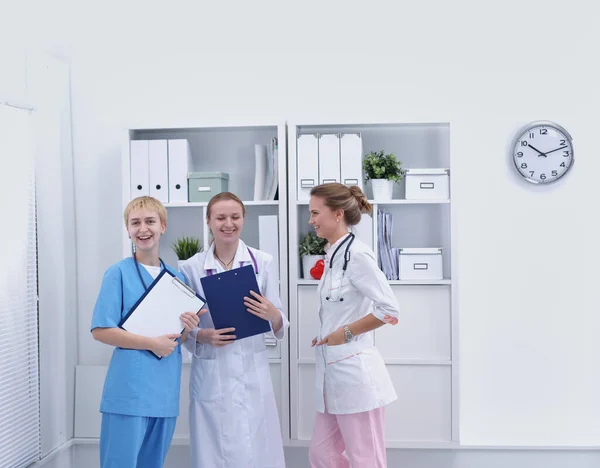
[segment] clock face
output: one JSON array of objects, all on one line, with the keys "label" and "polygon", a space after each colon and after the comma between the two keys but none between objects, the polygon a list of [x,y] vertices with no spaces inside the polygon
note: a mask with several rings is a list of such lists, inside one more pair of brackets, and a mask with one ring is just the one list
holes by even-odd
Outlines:
[{"label": "clock face", "polygon": [[512,149],[512,155],[515,166],[521,176],[530,182],[537,184],[544,184],[557,181],[566,174],[574,163],[572,140],[567,131],[558,125],[550,122],[537,122],[527,126],[517,134]]}]

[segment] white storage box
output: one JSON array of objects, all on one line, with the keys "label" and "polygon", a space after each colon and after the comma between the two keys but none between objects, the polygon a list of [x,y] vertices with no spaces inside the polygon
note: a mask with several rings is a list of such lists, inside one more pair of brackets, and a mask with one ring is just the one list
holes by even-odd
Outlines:
[{"label": "white storage box", "polygon": [[448,199],[450,194],[449,191],[449,169],[405,169],[405,197],[407,200],[412,199]]},{"label": "white storage box", "polygon": [[401,248],[399,251],[399,280],[439,280],[443,279],[442,248]]}]

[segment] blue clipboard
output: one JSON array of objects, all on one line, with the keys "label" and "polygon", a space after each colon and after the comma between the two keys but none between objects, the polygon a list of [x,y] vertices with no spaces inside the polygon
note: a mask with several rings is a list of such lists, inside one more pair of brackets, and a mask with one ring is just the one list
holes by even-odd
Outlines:
[{"label": "blue clipboard", "polygon": [[249,312],[244,304],[244,297],[254,298],[249,291],[260,293],[253,266],[249,265],[230,270],[200,279],[215,329],[234,328],[236,339],[241,339],[271,331],[270,322],[256,316]]}]

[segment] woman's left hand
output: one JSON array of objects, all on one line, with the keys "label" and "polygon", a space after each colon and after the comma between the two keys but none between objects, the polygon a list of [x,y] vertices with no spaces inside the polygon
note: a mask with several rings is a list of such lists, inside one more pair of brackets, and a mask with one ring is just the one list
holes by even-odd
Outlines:
[{"label": "woman's left hand", "polygon": [[260,295],[253,291],[250,291],[254,298],[244,297],[244,304],[249,312],[265,320],[276,323],[282,318],[279,310],[264,296]]},{"label": "woman's left hand", "polygon": [[317,346],[321,345],[334,346],[345,344],[345,336],[343,328],[339,328],[324,338],[320,341],[316,343]]},{"label": "woman's left hand", "polygon": [[198,315],[192,312],[186,312],[179,317],[183,326],[185,332],[189,332],[197,327],[199,323],[199,316],[207,311],[206,309],[202,309]]}]

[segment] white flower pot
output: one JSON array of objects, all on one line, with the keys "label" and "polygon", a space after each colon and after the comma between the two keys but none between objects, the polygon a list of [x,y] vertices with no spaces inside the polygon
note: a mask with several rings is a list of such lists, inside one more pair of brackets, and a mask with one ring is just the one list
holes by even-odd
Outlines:
[{"label": "white flower pot", "polygon": [[325,255],[304,255],[302,259],[303,279],[315,279],[310,274],[310,269],[313,268],[317,261],[323,259],[324,261]]},{"label": "white flower pot", "polygon": [[177,260],[177,268],[180,273],[181,271],[181,265],[187,260]]},{"label": "white flower pot", "polygon": [[383,179],[371,179],[371,184],[373,193],[373,197],[375,201],[381,201],[392,200],[393,190],[394,181]]}]

